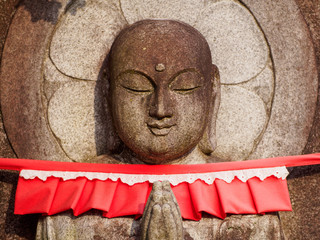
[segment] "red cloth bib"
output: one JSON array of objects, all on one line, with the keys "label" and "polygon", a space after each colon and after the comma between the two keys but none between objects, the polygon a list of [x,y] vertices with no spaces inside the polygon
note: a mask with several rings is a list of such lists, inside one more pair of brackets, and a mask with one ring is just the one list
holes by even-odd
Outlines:
[{"label": "red cloth bib", "polygon": [[[95,179],[91,180],[85,177],[77,177],[76,179],[64,180],[60,177],[49,177],[44,181],[38,178],[30,179],[19,177],[15,205],[15,214],[39,213],[50,215],[72,209],[76,216],[92,209],[102,210],[104,217],[115,217],[131,215],[141,216],[153,185],[148,181],[137,183],[131,186],[119,180],[114,181],[110,179],[103,180]],[[261,181],[258,177],[253,177],[244,182],[235,177],[230,183],[220,179],[215,179],[211,185],[199,179],[191,183],[183,182],[171,187],[177,200],[183,219],[200,220],[202,211],[221,218],[225,218],[227,213],[234,214],[260,214],[277,211],[291,211],[291,205],[286,180],[274,176],[270,176]],[[87,172],[95,172],[121,174],[161,175],[188,174],[206,173],[248,169],[269,168],[283,166],[289,167],[316,164],[320,164],[320,153],[300,156],[282,157],[267,159],[193,165],[127,165],[57,162],[36,160],[14,159],[8,159],[0,158],[0,169],[20,170],[24,169],[54,171]]]}]

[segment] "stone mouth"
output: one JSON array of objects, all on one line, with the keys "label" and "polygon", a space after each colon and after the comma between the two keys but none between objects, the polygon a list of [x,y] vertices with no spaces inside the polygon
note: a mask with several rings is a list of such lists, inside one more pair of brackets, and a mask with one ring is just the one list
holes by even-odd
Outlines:
[{"label": "stone mouth", "polygon": [[175,124],[170,124],[156,123],[147,124],[147,125],[152,134],[156,135],[157,136],[165,136],[169,134]]}]

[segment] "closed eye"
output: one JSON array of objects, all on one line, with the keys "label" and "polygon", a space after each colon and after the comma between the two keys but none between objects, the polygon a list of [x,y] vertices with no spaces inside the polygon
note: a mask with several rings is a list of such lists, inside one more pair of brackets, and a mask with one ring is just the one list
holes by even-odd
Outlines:
[{"label": "closed eye", "polygon": [[179,88],[171,89],[174,91],[181,94],[187,94],[192,92],[202,87],[200,86],[195,86],[197,87],[183,88]]},{"label": "closed eye", "polygon": [[151,93],[152,91],[153,90],[145,89],[138,89],[132,88],[122,85],[121,85],[122,87],[131,92],[140,93]]},{"label": "closed eye", "polygon": [[151,81],[147,76],[142,73],[130,70],[124,72],[119,75],[118,80],[118,84],[123,88],[129,92],[131,93],[138,94],[144,94],[153,92],[154,88]]},{"label": "closed eye", "polygon": [[190,94],[201,88],[203,85],[203,80],[202,76],[198,72],[191,69],[191,70],[180,72],[175,76],[169,86],[171,90],[179,94]]}]

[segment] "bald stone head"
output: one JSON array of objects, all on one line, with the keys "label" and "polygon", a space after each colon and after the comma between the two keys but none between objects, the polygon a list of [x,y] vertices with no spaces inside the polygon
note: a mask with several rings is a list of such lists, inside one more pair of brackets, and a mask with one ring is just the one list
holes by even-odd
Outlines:
[{"label": "bald stone head", "polygon": [[210,49],[205,39],[197,30],[186,24],[180,22],[168,20],[145,20],[136,23],[122,30],[114,42],[110,52],[108,69],[110,76],[109,100],[115,127],[119,136],[126,146],[143,162],[153,164],[166,164],[188,155],[198,147],[208,154],[211,150],[209,140],[212,116],[215,102],[215,80],[216,68],[212,63]]}]

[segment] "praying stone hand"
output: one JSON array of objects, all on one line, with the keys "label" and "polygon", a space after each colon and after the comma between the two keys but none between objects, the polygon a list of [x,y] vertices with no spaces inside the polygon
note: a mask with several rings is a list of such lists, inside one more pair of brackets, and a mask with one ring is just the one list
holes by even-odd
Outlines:
[{"label": "praying stone hand", "polygon": [[180,210],[178,204],[174,195],[171,189],[170,183],[167,181],[162,182],[155,182],[149,197],[143,214],[141,232],[141,240],[179,240],[183,239],[182,220]]}]

